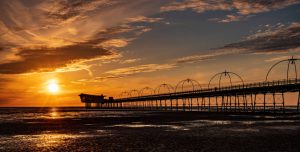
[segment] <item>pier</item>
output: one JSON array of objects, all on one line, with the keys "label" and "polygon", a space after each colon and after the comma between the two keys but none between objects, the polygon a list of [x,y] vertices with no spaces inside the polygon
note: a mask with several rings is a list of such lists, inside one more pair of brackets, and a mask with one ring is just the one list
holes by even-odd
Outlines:
[{"label": "pier", "polygon": [[[300,59],[290,58],[292,59],[283,60],[276,63],[271,67],[267,73],[264,81],[251,83],[246,83],[241,76],[233,72],[226,71],[218,73],[211,77],[206,88],[195,80],[189,79],[182,80],[174,87],[169,84],[162,84],[154,89],[147,87],[140,90],[134,90],[122,92],[120,98],[109,97],[107,100],[103,95],[97,95],[81,94],[79,95],[82,102],[85,103],[86,108],[120,109],[157,110],[180,111],[218,112],[261,112],[278,113],[295,112],[299,113],[300,107],[300,79],[297,78],[297,69],[296,61],[299,61]],[[277,80],[268,80],[270,73],[277,65],[287,63],[286,79]],[[294,105],[286,105],[286,98],[287,94],[294,94],[295,98]],[[225,79],[229,80],[229,84],[225,85],[221,82]],[[233,84],[233,77],[239,80],[237,84]],[[290,74],[291,68],[294,73],[295,77],[291,78]],[[161,93],[162,88],[168,91],[167,92]],[[189,86],[189,90],[184,90],[185,86]],[[212,81],[217,81],[217,84],[212,85]],[[148,91],[148,95],[144,93]]]}]

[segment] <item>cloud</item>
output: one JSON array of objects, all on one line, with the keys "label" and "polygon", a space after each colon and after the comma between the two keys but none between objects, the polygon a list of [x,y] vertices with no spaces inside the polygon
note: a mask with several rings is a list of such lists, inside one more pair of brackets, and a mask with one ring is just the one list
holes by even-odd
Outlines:
[{"label": "cloud", "polygon": [[102,76],[96,78],[96,80],[98,80],[102,81],[108,79],[117,78],[121,78],[123,77],[132,75],[142,73],[146,73],[158,71],[167,70],[177,67],[176,64],[144,64],[146,65],[141,65],[129,67],[116,69],[108,71],[102,74]]},{"label": "cloud", "polygon": [[175,63],[179,64],[190,63],[194,63],[207,60],[211,60],[218,56],[224,55],[228,53],[229,52],[213,52],[215,53],[210,53],[198,55],[187,56],[185,57],[178,58],[174,60],[175,62]]},{"label": "cloud", "polygon": [[49,1],[45,1],[39,5],[40,9],[43,9],[47,16],[53,19],[64,21],[80,16],[84,17],[86,14],[97,9],[102,7],[111,5],[118,2],[119,1],[114,0],[110,1],[111,0],[51,0]]},{"label": "cloud", "polygon": [[245,20],[249,18],[250,16],[235,15],[233,15],[229,14],[231,15],[226,15],[226,17],[224,18],[213,18],[208,20],[213,21],[214,21],[222,23],[226,23],[238,21]]},{"label": "cloud", "polygon": [[32,49],[24,48],[16,55],[21,57],[22,60],[9,63],[0,64],[0,73],[9,74],[15,74],[35,72],[46,72],[55,70],[57,68],[62,67],[80,60],[93,58],[95,57],[113,55],[114,52],[101,48],[96,48],[91,45],[87,44],[79,44],[81,43],[73,45],[56,48],[38,48]]},{"label": "cloud", "polygon": [[134,63],[139,61],[142,59],[138,58],[133,58],[135,59],[127,59],[119,62],[122,64]]},{"label": "cloud", "polygon": [[[243,40],[238,42],[233,43],[220,47],[211,49],[205,53],[194,55],[179,58],[172,60],[177,64],[194,63],[203,61],[208,60],[212,60],[220,56],[228,55],[233,54],[264,54],[296,52],[300,52],[300,23],[293,23],[287,26],[278,23],[278,24],[272,27],[268,25],[265,26],[270,28],[264,31],[259,30],[257,33],[250,35]],[[282,60],[280,59],[290,58],[290,56],[283,56],[285,57],[274,58],[266,60],[266,62],[273,61]]]},{"label": "cloud", "polygon": [[100,44],[100,46],[104,47],[105,48],[117,48],[126,46],[128,43],[128,41],[123,39],[111,39],[106,41],[105,41]]},{"label": "cloud", "polygon": [[[0,15],[0,45],[5,47],[0,49],[0,73],[5,74],[16,74],[32,72],[39,72],[72,71],[80,69],[86,69],[91,66],[82,63],[90,60],[113,56],[120,53],[115,49],[126,46],[140,35],[151,30],[148,26],[134,25],[131,23],[140,22],[154,23],[163,19],[159,18],[151,18],[144,16],[151,13],[150,8],[147,8],[150,4],[148,0],[126,2],[121,0],[47,0],[29,1],[17,0],[15,1],[0,1],[1,14]],[[151,6],[155,6],[161,3],[157,2],[152,2]],[[138,7],[140,9],[132,9]],[[131,19],[130,23],[127,19]]]},{"label": "cloud", "polygon": [[183,11],[189,9],[190,9],[198,13],[201,13],[206,11],[221,10],[231,10],[231,3],[225,0],[185,0],[182,2],[174,2],[161,7],[161,11],[165,12],[172,11]]},{"label": "cloud", "polygon": [[225,23],[234,21],[238,21],[244,19],[244,17],[250,17],[251,15],[270,11],[274,10],[281,9],[294,4],[298,4],[300,2],[297,0],[259,0],[255,1],[241,0],[185,0],[181,2],[174,2],[161,7],[161,12],[178,11],[191,10],[198,13],[202,13],[208,11],[223,11],[234,12],[234,14],[228,15],[223,19],[209,19],[211,20]]},{"label": "cloud", "polygon": [[[271,62],[280,61],[284,60],[291,59],[291,56],[278,56],[280,57],[276,57],[270,58],[264,61],[267,62]],[[298,59],[300,59],[300,57],[298,54],[297,56],[293,56],[293,58]]]},{"label": "cloud", "polygon": [[270,29],[262,32],[259,32],[249,36],[244,40],[239,42],[233,43],[226,45],[224,47],[216,48],[219,50],[231,50],[233,49],[242,51],[240,52],[249,53],[283,53],[291,51],[293,52],[296,51],[300,51],[300,23],[293,23],[286,27],[284,27],[280,26],[274,29]]},{"label": "cloud", "polygon": [[163,18],[153,18],[142,16],[136,16],[138,17],[128,18],[127,21],[129,23],[136,23],[140,22],[153,23],[159,22],[163,20]]},{"label": "cloud", "polygon": [[299,3],[299,1],[297,0],[259,0],[255,1],[239,0],[233,0],[232,2],[234,6],[234,7],[238,12],[238,14],[247,15],[251,14],[255,14],[265,12],[271,11],[272,10],[281,9],[291,5]]}]

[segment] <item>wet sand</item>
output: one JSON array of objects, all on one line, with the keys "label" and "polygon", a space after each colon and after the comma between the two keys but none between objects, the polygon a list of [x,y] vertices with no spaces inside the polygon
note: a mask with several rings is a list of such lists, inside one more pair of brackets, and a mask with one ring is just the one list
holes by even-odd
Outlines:
[{"label": "wet sand", "polygon": [[0,122],[0,151],[131,151],[232,151],[300,151],[300,122],[296,115],[254,115],[248,114],[240,115],[232,114],[185,112],[176,112],[118,111],[112,112],[108,111],[78,110],[51,110],[39,112],[27,112],[19,113],[12,119],[8,116],[12,113],[6,113],[2,110]]}]

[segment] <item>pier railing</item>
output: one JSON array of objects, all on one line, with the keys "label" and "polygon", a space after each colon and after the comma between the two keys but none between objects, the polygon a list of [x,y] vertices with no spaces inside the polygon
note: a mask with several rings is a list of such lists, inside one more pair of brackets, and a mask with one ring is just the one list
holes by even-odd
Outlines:
[{"label": "pier railing", "polygon": [[171,93],[158,94],[142,96],[129,97],[125,98],[119,98],[114,100],[113,102],[126,102],[135,101],[154,100],[158,99],[158,100],[166,98],[172,98],[172,99],[188,97],[192,97],[192,98],[213,96],[217,95],[218,96],[223,93],[224,95],[227,94],[253,94],[264,93],[285,92],[296,92],[300,90],[299,85],[300,87],[300,80],[298,79],[290,79],[288,80],[266,81],[254,83],[241,84],[229,86],[220,87],[208,88],[190,91],[175,92]]}]

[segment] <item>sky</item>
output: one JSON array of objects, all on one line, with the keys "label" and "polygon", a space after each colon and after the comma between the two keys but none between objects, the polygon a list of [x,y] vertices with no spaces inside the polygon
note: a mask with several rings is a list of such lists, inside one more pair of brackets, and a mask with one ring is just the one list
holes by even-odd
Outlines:
[{"label": "sky", "polygon": [[[245,83],[264,81],[267,73],[271,66],[281,60],[300,57],[300,0],[149,0],[25,0],[0,0],[0,106],[82,106],[78,96],[80,93],[101,94],[108,96],[119,97],[124,91],[141,90],[145,87],[157,88],[161,84],[166,83],[175,87],[180,81],[188,78],[197,81],[203,88],[207,88],[209,82],[215,74],[225,71],[232,72],[241,76]],[[271,71],[268,80],[285,79],[287,63],[283,62]],[[233,76],[234,83],[240,83],[239,77]],[[216,86],[219,80],[212,79],[211,84]],[[290,70],[290,77],[295,79],[295,72]],[[224,77],[224,85],[229,82]]]}]

